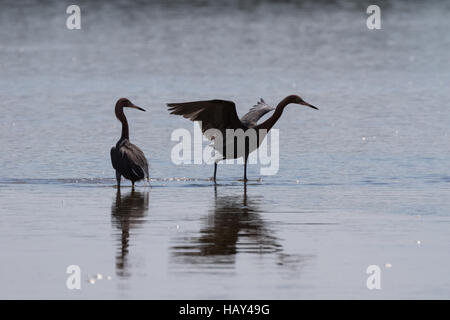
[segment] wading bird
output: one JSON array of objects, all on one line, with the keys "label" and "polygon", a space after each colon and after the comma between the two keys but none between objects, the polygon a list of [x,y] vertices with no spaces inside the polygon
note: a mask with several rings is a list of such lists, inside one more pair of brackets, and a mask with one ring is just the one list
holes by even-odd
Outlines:
[{"label": "wading bird", "polygon": [[122,124],[122,133],[120,138],[115,147],[112,147],[110,154],[111,156],[112,165],[116,172],[117,187],[120,188],[121,176],[131,181],[133,190],[135,182],[144,179],[149,180],[148,163],[142,150],[129,141],[129,126],[123,110],[125,107],[137,109],[145,112],[145,110],[133,104],[132,102],[125,98],[122,98],[117,101],[115,108],[115,114],[117,118]]},{"label": "wading bird", "polygon": [[[257,122],[262,116],[273,109],[262,100],[255,106],[240,120],[237,114],[234,102],[222,100],[213,100],[178,103],[169,103],[167,105],[171,114],[180,115],[193,121],[201,121],[202,125],[202,132],[204,133],[209,129],[215,129],[221,131],[223,140],[219,144],[219,148],[213,147],[224,157],[220,160],[244,157],[244,181],[247,181],[247,163],[248,155],[259,147],[265,136],[262,132],[267,133],[279,119],[284,109],[287,105],[292,103],[307,106],[317,110],[318,108],[306,102],[300,97],[296,95],[289,95],[278,104],[272,116],[258,126]],[[249,139],[245,137],[245,147],[243,151],[237,149],[237,144],[232,141],[227,141],[226,136],[227,136],[226,129],[238,130],[241,129],[245,132],[251,129],[255,130],[257,141],[256,145],[249,147]],[[226,153],[227,144],[233,146],[234,152]],[[216,181],[217,161],[214,162],[214,173],[213,180]],[[209,139],[214,140],[215,137],[206,135]]]}]

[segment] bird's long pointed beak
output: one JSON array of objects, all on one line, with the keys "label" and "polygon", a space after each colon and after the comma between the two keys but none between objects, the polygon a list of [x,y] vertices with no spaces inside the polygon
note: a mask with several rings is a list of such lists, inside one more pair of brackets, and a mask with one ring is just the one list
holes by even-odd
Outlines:
[{"label": "bird's long pointed beak", "polygon": [[133,105],[129,107],[134,108],[145,112],[146,110],[142,108],[135,105]]},{"label": "bird's long pointed beak", "polygon": [[301,103],[304,105],[310,107],[314,109],[319,110],[318,108],[306,102],[303,102],[305,103]]}]

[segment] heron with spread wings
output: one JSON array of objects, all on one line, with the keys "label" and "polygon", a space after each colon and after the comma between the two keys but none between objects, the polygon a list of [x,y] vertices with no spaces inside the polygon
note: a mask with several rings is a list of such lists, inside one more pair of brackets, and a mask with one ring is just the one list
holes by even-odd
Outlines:
[{"label": "heron with spread wings", "polygon": [[[237,114],[234,102],[223,100],[213,100],[177,103],[169,103],[167,105],[171,114],[180,115],[193,121],[201,121],[202,132],[210,139],[216,138],[207,134],[209,129],[214,129],[220,131],[223,141],[217,145],[221,146],[220,150],[215,149],[223,156],[220,160],[244,157],[244,181],[247,181],[247,165],[248,155],[259,147],[265,135],[259,133],[263,132],[267,133],[279,119],[285,107],[289,104],[297,104],[307,106],[317,110],[318,108],[306,102],[300,97],[296,95],[289,95],[280,102],[275,109],[267,105],[262,99],[245,115],[240,120]],[[241,129],[244,133],[249,130],[255,130],[257,140],[257,144],[253,150],[249,146],[248,139],[245,140],[245,148],[243,152],[239,152],[236,148],[234,141],[231,141],[234,148],[234,152],[226,152],[226,145],[230,146],[230,141],[226,141],[227,133],[227,129],[237,130]],[[263,115],[273,110],[275,110],[271,117],[260,124],[256,124]],[[216,181],[217,165],[218,161],[214,161],[214,173],[213,180]]]},{"label": "heron with spread wings", "polygon": [[122,176],[132,182],[132,187],[134,190],[134,182],[149,178],[148,162],[142,150],[138,147],[130,142],[129,135],[129,128],[127,120],[123,110],[125,107],[137,109],[145,112],[145,110],[135,105],[129,100],[125,98],[122,98],[117,101],[115,108],[115,114],[117,118],[122,124],[122,135],[114,148],[113,146],[110,152],[112,165],[116,172],[117,187],[120,188],[121,178]]}]

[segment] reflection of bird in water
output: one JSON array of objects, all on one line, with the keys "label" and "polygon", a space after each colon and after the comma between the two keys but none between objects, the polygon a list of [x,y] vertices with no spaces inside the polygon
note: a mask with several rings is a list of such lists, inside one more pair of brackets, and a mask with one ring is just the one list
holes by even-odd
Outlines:
[{"label": "reflection of bird in water", "polygon": [[116,258],[116,271],[118,276],[128,276],[127,269],[127,259],[129,244],[130,229],[137,227],[145,221],[144,218],[148,209],[149,201],[149,192],[141,193],[133,190],[125,196],[121,196],[120,190],[118,188],[115,201],[111,208],[112,224],[122,231],[119,240],[120,249],[118,251]]},{"label": "reflection of bird in water", "polygon": [[229,196],[217,197],[217,187],[215,187],[215,203],[211,213],[206,220],[206,226],[200,230],[200,237],[178,239],[179,245],[173,247],[174,256],[178,258],[182,257],[182,263],[226,263],[230,264],[235,262],[235,255],[238,253],[254,253],[261,254],[278,252],[282,250],[277,238],[273,235],[273,231],[268,228],[265,222],[260,215],[261,211],[258,207],[257,202],[250,200],[247,196],[246,184],[244,184],[244,191],[243,196]]}]

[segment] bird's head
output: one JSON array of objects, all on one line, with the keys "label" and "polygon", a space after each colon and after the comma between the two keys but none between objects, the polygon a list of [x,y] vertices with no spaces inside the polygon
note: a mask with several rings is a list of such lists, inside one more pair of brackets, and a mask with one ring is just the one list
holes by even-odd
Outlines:
[{"label": "bird's head", "polygon": [[291,103],[307,106],[312,108],[318,110],[318,108],[314,106],[303,100],[300,96],[296,95],[291,95],[287,97],[290,104]]},{"label": "bird's head", "polygon": [[121,98],[117,101],[116,106],[116,108],[125,108],[125,107],[137,109],[142,111],[146,111],[146,110],[133,104],[129,99],[125,98]]}]

